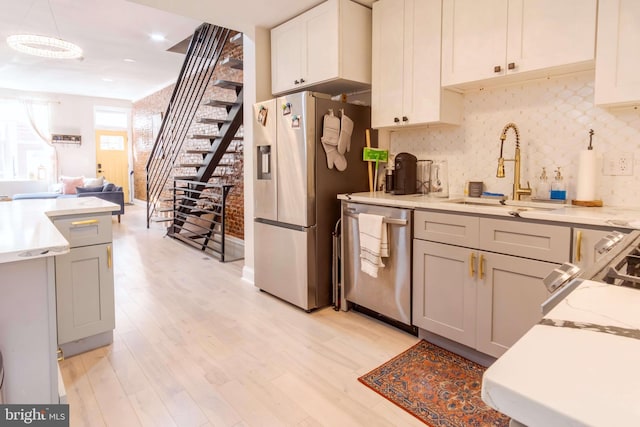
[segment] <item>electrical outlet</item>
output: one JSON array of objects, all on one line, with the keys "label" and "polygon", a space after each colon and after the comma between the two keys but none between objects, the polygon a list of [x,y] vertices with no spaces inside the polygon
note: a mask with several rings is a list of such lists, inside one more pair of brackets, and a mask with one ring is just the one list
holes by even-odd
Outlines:
[{"label": "electrical outlet", "polygon": [[605,153],[603,156],[604,163],[603,168],[603,175],[616,176],[628,176],[633,175],[633,153],[627,152],[612,152],[610,153]]}]

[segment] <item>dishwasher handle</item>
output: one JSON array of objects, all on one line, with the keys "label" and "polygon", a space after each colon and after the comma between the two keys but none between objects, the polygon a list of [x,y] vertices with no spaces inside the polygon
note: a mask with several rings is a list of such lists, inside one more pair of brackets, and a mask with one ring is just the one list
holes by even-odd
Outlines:
[{"label": "dishwasher handle", "polygon": [[[387,224],[392,225],[406,226],[409,222],[405,219],[391,218],[385,216],[382,221]],[[357,219],[359,214],[355,213],[355,210],[347,208],[348,209],[344,209],[344,215],[350,217],[355,218]]]}]

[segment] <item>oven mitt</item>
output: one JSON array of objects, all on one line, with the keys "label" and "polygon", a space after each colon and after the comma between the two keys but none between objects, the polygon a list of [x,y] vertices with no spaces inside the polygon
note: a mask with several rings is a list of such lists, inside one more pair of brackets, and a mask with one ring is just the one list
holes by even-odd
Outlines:
[{"label": "oven mitt", "polygon": [[323,133],[321,139],[322,145],[327,157],[327,165],[329,169],[333,168],[335,164],[337,170],[342,171],[346,169],[347,163],[343,155],[337,151],[340,128],[340,119],[334,115],[333,110],[329,110],[327,114],[324,115],[323,124]]},{"label": "oven mitt", "polygon": [[345,152],[350,150],[351,138],[353,130],[354,124],[352,120],[344,113],[344,109],[342,112],[341,127],[338,142],[338,152],[343,155]]}]

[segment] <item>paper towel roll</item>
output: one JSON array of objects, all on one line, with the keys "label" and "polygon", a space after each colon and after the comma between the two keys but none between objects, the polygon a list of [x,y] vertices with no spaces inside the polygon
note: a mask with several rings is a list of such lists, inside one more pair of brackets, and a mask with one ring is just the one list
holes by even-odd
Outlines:
[{"label": "paper towel roll", "polygon": [[596,152],[593,150],[582,150],[579,155],[579,165],[577,179],[577,187],[575,200],[586,201],[596,200],[596,175],[597,171],[596,164]]}]

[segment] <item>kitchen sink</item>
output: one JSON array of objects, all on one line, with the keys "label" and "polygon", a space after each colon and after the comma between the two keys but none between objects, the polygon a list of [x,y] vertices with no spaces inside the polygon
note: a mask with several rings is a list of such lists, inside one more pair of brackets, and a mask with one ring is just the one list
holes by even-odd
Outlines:
[{"label": "kitchen sink", "polygon": [[473,198],[462,198],[460,199],[451,199],[444,202],[459,205],[476,206],[479,208],[495,209],[501,211],[505,211],[514,216],[518,216],[520,212],[533,211],[553,211],[565,206],[561,204],[538,202],[508,200]]}]

